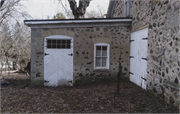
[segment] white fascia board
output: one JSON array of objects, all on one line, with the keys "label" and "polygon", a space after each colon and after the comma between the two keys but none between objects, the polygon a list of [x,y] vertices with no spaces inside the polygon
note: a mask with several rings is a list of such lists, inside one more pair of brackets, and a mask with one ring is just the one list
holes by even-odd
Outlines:
[{"label": "white fascia board", "polygon": [[105,19],[103,20],[70,20],[56,21],[47,21],[49,20],[45,21],[35,21],[37,20],[27,21],[24,23],[27,25],[37,25],[52,24],[77,24],[80,23],[78,24],[83,23],[107,23],[112,22],[110,23],[116,22],[114,23],[118,22],[116,23],[121,22],[132,22],[132,19]]}]

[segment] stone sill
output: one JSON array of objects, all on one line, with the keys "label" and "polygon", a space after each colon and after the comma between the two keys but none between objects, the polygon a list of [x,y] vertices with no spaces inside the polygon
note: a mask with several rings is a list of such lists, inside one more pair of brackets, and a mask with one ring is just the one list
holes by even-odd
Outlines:
[{"label": "stone sill", "polygon": [[170,87],[176,90],[180,91],[180,88],[178,84],[171,82],[170,82],[166,80],[163,82],[163,85]]},{"label": "stone sill", "polygon": [[108,69],[94,69],[93,72],[110,72],[110,70]]}]

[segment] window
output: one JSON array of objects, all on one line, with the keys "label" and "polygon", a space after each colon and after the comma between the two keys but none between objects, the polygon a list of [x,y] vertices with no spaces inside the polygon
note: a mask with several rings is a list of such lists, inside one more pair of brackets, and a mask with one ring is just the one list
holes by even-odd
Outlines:
[{"label": "window", "polygon": [[94,47],[94,68],[97,69],[109,69],[109,44],[101,43],[97,43],[99,44],[95,44]]},{"label": "window", "polygon": [[61,39],[63,40],[59,39],[58,40],[56,39],[47,39],[47,48],[50,49],[71,49],[71,40],[65,40]]},{"label": "window", "polygon": [[130,16],[130,0],[124,0],[124,17],[126,17]]}]

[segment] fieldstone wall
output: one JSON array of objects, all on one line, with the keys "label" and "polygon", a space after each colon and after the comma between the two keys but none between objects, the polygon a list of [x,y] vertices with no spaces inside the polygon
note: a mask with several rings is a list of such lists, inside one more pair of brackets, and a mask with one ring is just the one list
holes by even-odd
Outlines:
[{"label": "fieldstone wall", "polygon": [[[179,20],[180,22],[180,1],[178,0],[131,0],[131,9],[130,11],[132,18],[133,16],[132,29],[131,31],[136,31],[146,26],[147,27],[149,28],[148,37],[148,66],[147,73],[148,71],[147,78],[147,89],[152,90],[159,96],[166,100],[167,101],[171,104],[178,106],[180,97],[179,97],[180,69],[180,31],[179,29],[180,25]],[[115,12],[114,17],[120,17],[123,15],[118,12],[123,12],[121,8],[119,3],[121,3],[122,2],[118,1],[116,6],[120,8],[114,8],[119,11],[113,11]]]},{"label": "fieldstone wall", "polygon": [[[87,28],[66,28],[52,29],[54,28],[48,29],[32,29],[32,34],[31,32],[32,39],[31,48],[31,63],[32,67],[31,68],[31,72],[32,80],[42,80],[43,82],[44,74],[44,37],[50,36],[53,35],[64,35],[69,36],[74,38],[74,54],[73,52],[74,66],[73,65],[74,70],[73,72],[74,78],[74,83],[77,84],[92,83],[90,82],[100,81],[104,79],[108,79],[116,78],[118,70],[118,63],[119,59],[120,51],[122,51],[122,57],[121,61],[123,66],[123,73],[124,77],[129,77],[130,61],[128,57],[130,56],[129,50],[130,46],[129,44],[130,36],[130,27],[91,27]],[[110,65],[109,70],[94,70],[94,44],[96,44],[97,43],[106,43],[110,44]]]},{"label": "fieldstone wall", "polygon": [[[120,53],[121,50],[122,52],[122,58],[123,70],[124,76],[127,77],[129,76],[130,60],[126,57],[130,55],[129,50],[129,40],[130,28],[128,27],[96,27],[94,28],[78,28],[74,29],[75,34],[74,49],[74,78],[77,79],[81,79],[83,78],[85,82],[83,83],[86,83],[86,79],[90,79],[92,81],[111,78],[111,77],[116,78],[118,70],[118,64]],[[94,44],[96,44],[97,43],[105,43],[110,44],[110,69],[108,70],[94,70]],[[80,83],[83,81],[79,81]]]},{"label": "fieldstone wall", "polygon": [[113,17],[115,18],[120,17],[124,17],[124,0],[117,0],[115,6],[113,13]]}]

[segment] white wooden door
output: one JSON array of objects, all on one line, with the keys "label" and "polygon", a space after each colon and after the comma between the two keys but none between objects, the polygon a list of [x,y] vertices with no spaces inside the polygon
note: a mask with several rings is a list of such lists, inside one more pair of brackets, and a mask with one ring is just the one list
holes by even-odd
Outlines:
[{"label": "white wooden door", "polygon": [[53,36],[45,37],[44,44],[45,44],[44,49],[44,85],[47,86],[72,86],[73,80],[73,38],[67,36],[59,35],[55,35]]},{"label": "white wooden door", "polygon": [[139,86],[140,86],[144,89],[146,89],[146,85],[147,69],[147,54],[148,42],[147,44],[148,38],[147,40],[148,36],[148,28],[144,29],[131,33],[131,37],[130,58],[130,81],[131,81]]}]

